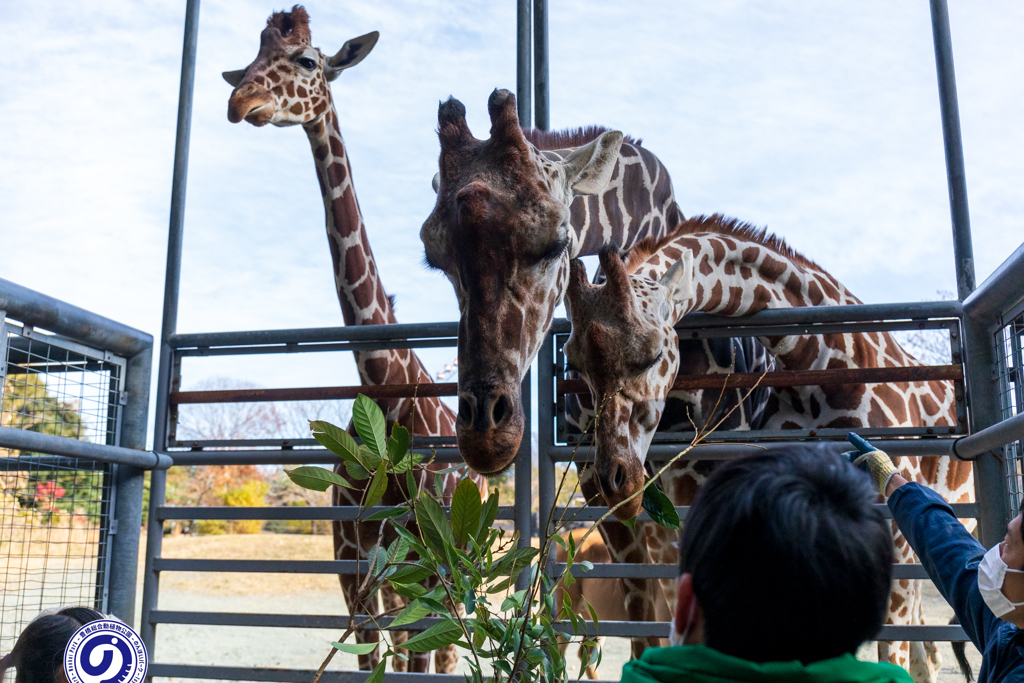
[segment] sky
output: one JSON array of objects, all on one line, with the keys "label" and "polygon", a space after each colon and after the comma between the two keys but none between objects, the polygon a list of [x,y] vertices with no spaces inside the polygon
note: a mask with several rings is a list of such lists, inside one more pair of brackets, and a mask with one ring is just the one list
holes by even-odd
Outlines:
[{"label": "sky", "polygon": [[[678,201],[686,215],[719,212],[770,228],[833,274],[866,302],[921,301],[955,288],[948,200],[928,2],[590,2],[551,0],[551,127],[603,124],[640,138],[670,169]],[[0,15],[0,132],[0,276],[159,336],[184,13],[181,0],[14,3]],[[260,32],[273,5],[249,0],[205,0],[201,12],[185,226],[179,332],[193,332],[342,325],[324,230],[323,208],[307,141],[302,131],[228,123],[225,108],[230,91],[220,72],[245,67],[257,54]],[[515,3],[420,0],[308,1],[313,43],[331,55],[349,38],[377,29],[381,39],[367,59],[334,82],[333,93],[372,247],[387,291],[396,296],[400,322],[457,320],[455,297],[448,281],[423,267],[419,228],[435,203],[430,181],[437,168],[436,109],[451,94],[466,103],[469,125],[479,138],[487,135],[486,97],[494,87],[515,88]],[[1024,135],[1019,119],[1024,107],[1024,4],[949,0],[978,282],[988,276],[1024,239]],[[190,360],[182,373],[186,389],[218,375],[269,387],[350,384],[357,378],[348,354]],[[439,371],[455,350],[424,352],[428,368]]]}]

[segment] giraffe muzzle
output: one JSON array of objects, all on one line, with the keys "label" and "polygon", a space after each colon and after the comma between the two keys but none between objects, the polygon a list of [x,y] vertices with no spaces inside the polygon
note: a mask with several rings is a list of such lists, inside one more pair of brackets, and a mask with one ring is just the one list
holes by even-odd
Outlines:
[{"label": "giraffe muzzle", "polygon": [[476,471],[488,475],[500,473],[512,466],[522,438],[524,423],[523,413],[518,392],[514,394],[501,386],[491,385],[469,387],[460,392],[458,417],[456,426],[460,451],[465,461]]},{"label": "giraffe muzzle", "polygon": [[624,503],[612,513],[619,520],[635,518],[642,509],[642,495],[629,498],[642,489],[644,483],[643,468],[637,459],[622,459],[615,457],[606,457],[604,453],[598,452],[596,469],[599,486],[607,504],[610,507]]},{"label": "giraffe muzzle", "polygon": [[253,125],[259,127],[271,122],[274,112],[274,105],[270,94],[267,90],[252,83],[240,85],[232,94],[228,104],[228,118],[231,123],[238,123],[244,120]]}]

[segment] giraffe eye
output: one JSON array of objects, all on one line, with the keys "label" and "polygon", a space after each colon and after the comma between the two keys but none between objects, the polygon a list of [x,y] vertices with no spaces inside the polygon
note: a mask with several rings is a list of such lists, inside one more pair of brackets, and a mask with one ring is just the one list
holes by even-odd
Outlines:
[{"label": "giraffe eye", "polygon": [[638,374],[647,371],[656,365],[663,357],[663,352],[659,352],[655,357],[644,362],[638,363],[634,365],[634,369]]},{"label": "giraffe eye", "polygon": [[299,65],[305,69],[312,70],[316,67],[316,63],[311,59],[307,57],[301,57],[296,60]]}]

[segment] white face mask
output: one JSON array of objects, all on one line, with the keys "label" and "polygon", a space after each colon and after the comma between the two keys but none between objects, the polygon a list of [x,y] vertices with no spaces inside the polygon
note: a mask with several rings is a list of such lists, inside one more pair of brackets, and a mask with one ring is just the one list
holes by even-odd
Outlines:
[{"label": "white face mask", "polygon": [[669,641],[671,646],[684,645],[692,624],[694,618],[696,603],[696,599],[691,599],[689,613],[686,627],[681,635],[676,630],[676,619],[674,618],[670,621]]},{"label": "white face mask", "polygon": [[1010,569],[1001,558],[1000,549],[1001,544],[997,544],[987,551],[978,568],[978,588],[985,603],[998,619],[1011,612],[1018,606],[1024,605],[1024,602],[1013,603],[1001,592],[1006,572],[1024,574],[1024,570]]}]

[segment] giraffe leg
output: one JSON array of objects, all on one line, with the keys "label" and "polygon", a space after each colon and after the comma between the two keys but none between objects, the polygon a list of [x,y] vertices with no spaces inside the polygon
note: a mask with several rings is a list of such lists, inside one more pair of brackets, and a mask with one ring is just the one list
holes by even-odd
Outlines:
[{"label": "giraffe leg", "polygon": [[[942,659],[935,642],[912,642],[910,649],[910,666],[909,673],[916,683],[935,683],[939,671],[942,665]],[[923,610],[923,581],[914,580],[914,603],[912,623],[924,625]]]},{"label": "giraffe leg", "polygon": [[[914,623],[915,613],[914,608],[915,582],[908,579],[900,579],[892,582],[886,624],[907,625]],[[879,661],[886,661],[910,671],[911,667],[911,643],[906,641],[879,642]],[[893,522],[893,530],[895,550],[895,561],[900,564],[908,564],[913,562],[913,555],[906,540]],[[915,679],[916,683],[931,683],[927,679],[923,680]]]}]

